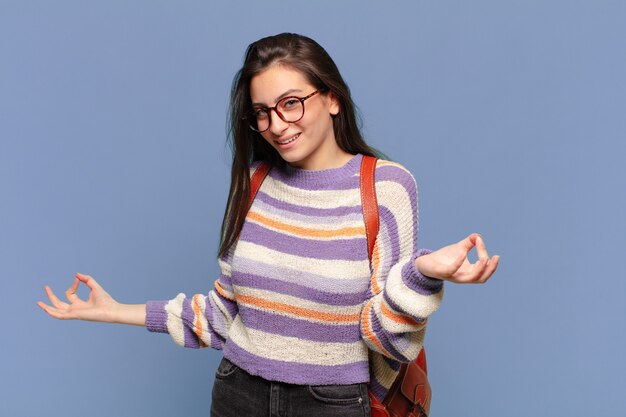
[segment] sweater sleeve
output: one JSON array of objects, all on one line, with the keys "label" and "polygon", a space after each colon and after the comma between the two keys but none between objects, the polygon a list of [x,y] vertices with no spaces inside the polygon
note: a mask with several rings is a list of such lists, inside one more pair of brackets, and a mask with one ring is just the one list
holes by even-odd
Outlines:
[{"label": "sweater sleeve", "polygon": [[417,188],[415,180],[408,170],[398,164],[386,161],[379,161],[376,171],[376,192],[379,209],[380,227],[375,243],[371,265],[372,273],[369,290],[369,299],[365,302],[361,315],[361,336],[370,349],[393,361],[410,362],[416,358],[423,345],[427,319],[441,304],[443,293],[443,281],[423,276],[414,265],[417,257],[430,252],[426,250],[418,250],[417,241],[418,225]]},{"label": "sweater sleeve", "polygon": [[221,270],[221,274],[214,284],[214,288],[207,294],[198,294],[188,297],[182,293],[170,301],[148,301],[146,305],[146,325],[148,330],[152,332],[169,333],[176,344],[191,348],[200,348],[209,347],[221,350],[227,338],[230,326],[237,314],[238,310],[231,282],[231,271],[230,262],[232,255],[232,251],[218,260]]}]

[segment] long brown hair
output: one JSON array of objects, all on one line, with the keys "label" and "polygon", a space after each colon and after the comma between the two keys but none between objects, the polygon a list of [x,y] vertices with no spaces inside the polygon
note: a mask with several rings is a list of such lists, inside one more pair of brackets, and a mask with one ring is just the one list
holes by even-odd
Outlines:
[{"label": "long brown hair", "polygon": [[334,62],[325,50],[315,41],[305,36],[289,33],[283,33],[261,39],[249,45],[246,51],[243,66],[235,75],[231,90],[229,129],[229,142],[233,156],[230,189],[222,225],[219,256],[223,256],[237,240],[245,219],[248,208],[250,188],[250,164],[255,161],[265,160],[273,166],[284,166],[286,163],[275,149],[258,133],[251,130],[244,117],[251,109],[250,82],[253,77],[273,65],[280,64],[301,72],[310,84],[327,94],[331,90],[340,103],[340,111],[333,119],[334,134],[339,148],[351,154],[358,153],[380,157],[382,154],[366,144],[361,134],[355,106],[351,98],[350,91]]}]

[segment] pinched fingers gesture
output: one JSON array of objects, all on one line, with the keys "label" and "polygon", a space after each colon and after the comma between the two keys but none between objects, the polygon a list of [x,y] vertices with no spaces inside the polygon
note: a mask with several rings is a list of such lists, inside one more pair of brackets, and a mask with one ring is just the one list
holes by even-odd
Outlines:
[{"label": "pinched fingers gesture", "polygon": [[[75,280],[65,293],[66,298],[68,302],[64,302],[57,297],[50,287],[46,286],[44,288],[51,304],[51,306],[40,301],[36,304],[52,317],[63,320],[70,320],[74,319],[79,320],[111,322],[112,320],[111,314],[117,303],[91,276],[76,273]],[[81,299],[76,293],[81,282],[85,284],[90,290],[89,296],[87,300]]]},{"label": "pinched fingers gesture", "polygon": [[[416,266],[421,273],[427,276],[457,283],[483,283],[487,281],[495,271],[498,265],[500,257],[498,256],[489,257],[486,247],[482,238],[479,234],[475,233],[462,240],[454,244],[442,248],[427,255],[421,256],[416,259]],[[468,254],[474,248],[476,248],[478,259],[475,263],[471,263],[468,258]]]}]

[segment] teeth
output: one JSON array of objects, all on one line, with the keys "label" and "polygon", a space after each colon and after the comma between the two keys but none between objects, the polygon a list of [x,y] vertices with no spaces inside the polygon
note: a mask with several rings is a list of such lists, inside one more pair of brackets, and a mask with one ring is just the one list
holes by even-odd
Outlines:
[{"label": "teeth", "polygon": [[298,134],[293,137],[287,140],[282,142],[277,142],[280,144],[284,145],[290,143],[294,141],[298,138],[300,134]]}]

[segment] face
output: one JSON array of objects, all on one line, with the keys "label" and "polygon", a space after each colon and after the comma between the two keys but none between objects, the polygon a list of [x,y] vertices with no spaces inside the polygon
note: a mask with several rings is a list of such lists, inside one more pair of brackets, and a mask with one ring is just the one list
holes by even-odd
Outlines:
[{"label": "face", "polygon": [[[305,110],[302,119],[294,123],[284,122],[273,109],[269,114],[271,121],[269,129],[260,134],[271,146],[275,148],[284,160],[291,165],[302,169],[315,170],[339,167],[346,162],[346,153],[341,150],[336,142],[334,133],[332,116],[339,113],[339,104],[335,97],[330,93],[317,94],[304,101]],[[273,107],[282,98],[288,96],[305,97],[316,90],[299,71],[280,65],[273,65],[252,78],[250,84],[250,91],[253,108],[266,107]]]}]

